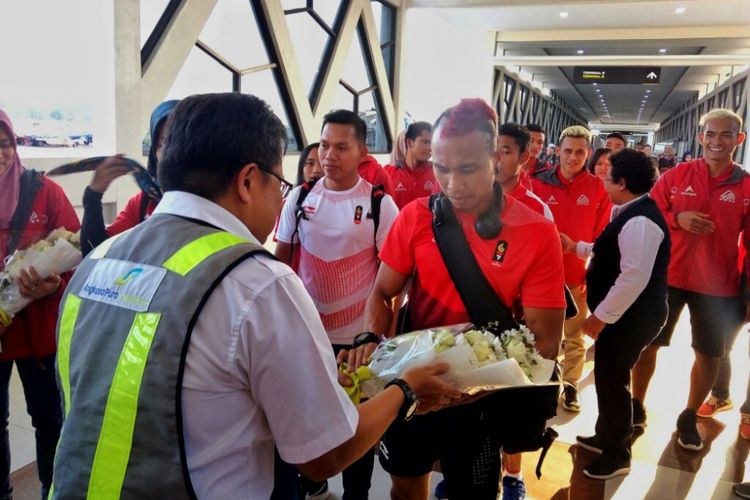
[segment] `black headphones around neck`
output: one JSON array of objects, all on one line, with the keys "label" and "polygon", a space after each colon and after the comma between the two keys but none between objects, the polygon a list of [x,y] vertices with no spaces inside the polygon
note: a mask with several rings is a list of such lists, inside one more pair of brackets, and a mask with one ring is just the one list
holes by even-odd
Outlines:
[{"label": "black headphones around neck", "polygon": [[[503,227],[503,223],[500,216],[503,204],[503,199],[502,190],[496,181],[493,186],[494,195],[494,199],[493,203],[487,211],[479,215],[475,223],[475,231],[481,238],[490,240],[496,238],[501,232]],[[452,222],[458,222],[449,199],[441,193],[437,197],[432,205],[433,217],[436,224],[440,224],[447,221]]]}]

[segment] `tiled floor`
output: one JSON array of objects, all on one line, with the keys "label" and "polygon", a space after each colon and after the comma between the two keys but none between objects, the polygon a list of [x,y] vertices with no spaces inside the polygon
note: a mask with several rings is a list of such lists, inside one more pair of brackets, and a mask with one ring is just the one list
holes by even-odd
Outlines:
[{"label": "tiled floor", "polygon": [[[701,452],[688,452],[681,449],[673,438],[675,420],[686,404],[693,354],[690,344],[689,317],[685,312],[674,336],[673,345],[660,351],[655,375],[647,396],[648,426],[643,435],[634,443],[632,471],[627,477],[601,482],[588,479],[580,472],[595,456],[574,446],[575,435],[592,435],[597,415],[597,405],[591,361],[587,363],[581,388],[582,412],[578,414],[569,413],[560,407],[557,416],[552,422],[560,436],[545,460],[542,481],[537,481],[533,474],[538,454],[529,454],[524,460],[524,475],[527,483],[529,499],[582,500],[616,499],[621,500],[675,500],[679,499],[716,500],[739,498],[732,494],[731,487],[737,481],[750,481],[750,471],[746,472],[745,464],[750,450],[750,441],[743,440],[738,433],[739,417],[738,408],[744,398],[750,364],[748,360],[748,331],[741,332],[733,353],[733,374],[731,391],[737,407],[733,410],[719,414],[716,419],[700,420],[699,429],[706,440],[706,449]],[[377,463],[370,498],[377,500],[389,498],[390,479]],[[340,499],[342,492],[339,477],[331,480],[331,489]]]},{"label": "tiled floor", "polygon": [[[581,414],[571,414],[560,408],[553,423],[560,436],[545,460],[543,480],[537,481],[533,474],[537,454],[528,454],[524,460],[524,472],[529,492],[528,499],[581,500],[616,499],[625,500],[645,499],[654,500],[721,500],[735,498],[730,491],[735,481],[750,480],[750,474],[745,467],[750,449],[750,443],[738,436],[739,413],[737,409],[720,414],[716,419],[700,421],[699,429],[706,440],[706,449],[699,453],[684,451],[676,445],[672,435],[676,418],[684,406],[687,397],[689,374],[693,358],[690,342],[688,317],[686,313],[682,318],[672,346],[660,352],[657,368],[646,402],[649,417],[647,431],[634,443],[632,473],[624,478],[602,482],[593,481],[582,475],[581,470],[594,456],[571,445],[577,434],[592,434],[597,414],[597,405],[591,363],[587,363],[581,390],[582,410]],[[13,471],[34,461],[34,437],[25,405],[20,381],[14,373],[11,392],[11,442]],[[748,333],[744,330],[737,341],[733,356],[732,394],[738,407],[742,403],[750,369],[748,358]],[[377,463],[370,495],[371,500],[389,499],[390,480]],[[331,491],[340,499],[342,491],[339,475],[330,481]],[[36,484],[24,481],[25,488],[39,488]],[[436,472],[433,476],[433,486],[441,477]],[[16,489],[16,496],[24,493]]]}]

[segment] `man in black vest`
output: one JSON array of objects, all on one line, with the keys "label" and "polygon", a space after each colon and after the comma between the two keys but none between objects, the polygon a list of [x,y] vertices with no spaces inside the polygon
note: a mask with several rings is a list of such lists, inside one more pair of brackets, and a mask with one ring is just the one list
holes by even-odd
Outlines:
[{"label": "man in black vest", "polygon": [[659,174],[648,156],[631,149],[626,149],[611,157],[611,166],[603,183],[614,206],[611,221],[594,243],[574,242],[565,235],[561,235],[565,251],[574,252],[583,258],[593,254],[586,278],[588,293],[587,302],[592,313],[583,324],[582,330],[596,341],[594,369],[599,410],[594,436],[577,438],[578,445],[601,455],[584,469],[584,474],[595,479],[607,479],[630,472],[630,441],[633,434],[631,394],[629,390],[631,371],[642,351],[659,333],[667,318],[667,273],[671,241],[667,225],[655,202],[647,195]]}]

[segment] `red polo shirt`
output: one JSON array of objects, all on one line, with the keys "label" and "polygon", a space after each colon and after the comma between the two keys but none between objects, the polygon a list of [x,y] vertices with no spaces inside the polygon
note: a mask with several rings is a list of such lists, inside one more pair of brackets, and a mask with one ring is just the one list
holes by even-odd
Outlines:
[{"label": "red polo shirt", "polygon": [[[468,244],[482,271],[502,301],[510,308],[519,297],[523,306],[545,308],[565,308],[565,301],[563,291],[562,252],[559,236],[554,224],[507,195],[501,215],[504,225],[499,236],[490,240],[482,239],[473,228],[477,217],[460,212],[456,214],[462,225]],[[407,205],[399,214],[380,253],[381,260],[395,271],[408,276],[414,275],[410,296],[410,317],[416,329],[467,322],[469,318],[462,301],[452,281],[433,237],[432,217],[427,198],[421,198]]]},{"label": "red polo shirt", "polygon": [[428,197],[433,194],[437,194],[440,190],[439,186],[435,178],[431,162],[423,162],[417,164],[413,170],[408,167],[404,164],[390,165],[385,166],[384,168],[391,181],[394,193],[393,197],[399,209],[403,209],[406,205],[417,198]]}]

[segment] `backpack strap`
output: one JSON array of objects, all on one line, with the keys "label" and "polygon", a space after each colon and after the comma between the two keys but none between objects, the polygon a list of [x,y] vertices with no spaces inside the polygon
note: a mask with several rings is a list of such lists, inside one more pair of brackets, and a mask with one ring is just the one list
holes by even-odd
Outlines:
[{"label": "backpack strap", "polygon": [[384,186],[382,185],[373,185],[371,191],[371,210],[367,217],[372,219],[374,223],[374,234],[376,250],[377,250],[377,235],[380,222],[381,204],[385,195]]},{"label": "backpack strap", "polygon": [[8,242],[7,255],[11,254],[15,251],[31,215],[36,199],[38,193],[42,187],[43,183],[43,174],[36,171],[27,169],[22,172],[20,180],[19,199],[18,204],[11,220],[10,235]]},{"label": "backpack strap", "polygon": [[318,178],[314,178],[309,181],[307,181],[302,184],[295,203],[295,227],[291,239],[291,244],[293,247],[295,237],[298,236],[300,220],[303,219],[308,220],[308,219],[302,208],[302,204],[312,189],[319,179]]},{"label": "backpack strap", "polygon": [[497,323],[497,328],[488,328],[499,333],[508,329],[518,328],[511,311],[500,299],[482,271],[469,245],[448,199],[440,195],[432,195],[428,201],[433,215],[433,234],[440,253],[454,285],[472,322],[479,328],[487,328],[490,323]]},{"label": "backpack strap", "polygon": [[146,214],[149,204],[152,200],[148,194],[144,192],[141,201],[139,208],[139,222],[143,222],[146,218]]}]

